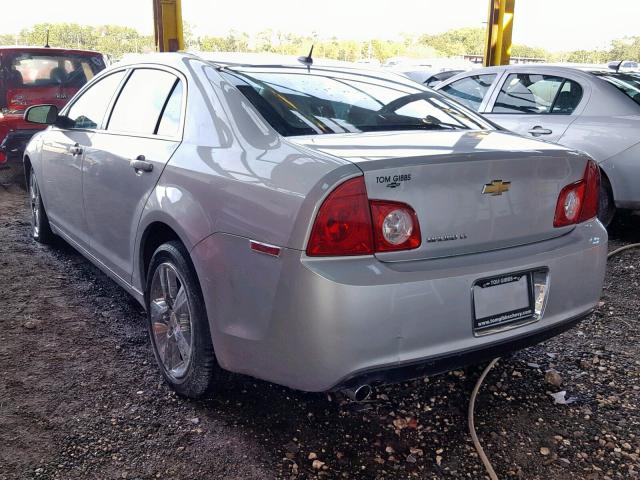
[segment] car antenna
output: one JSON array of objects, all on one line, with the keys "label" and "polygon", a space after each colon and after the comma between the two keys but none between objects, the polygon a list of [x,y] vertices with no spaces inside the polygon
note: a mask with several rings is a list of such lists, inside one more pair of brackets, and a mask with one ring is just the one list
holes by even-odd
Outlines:
[{"label": "car antenna", "polygon": [[306,65],[309,70],[311,68],[309,67],[313,64],[313,60],[312,56],[314,48],[314,45],[312,45],[308,55],[306,56],[302,56],[298,57],[298,61]]},{"label": "car antenna", "polygon": [[624,60],[620,61],[619,61],[615,68],[616,73],[619,73],[621,67],[624,62]]},{"label": "car antenna", "polygon": [[46,41],[45,48],[50,48],[49,41],[49,29],[47,29],[46,32]]}]

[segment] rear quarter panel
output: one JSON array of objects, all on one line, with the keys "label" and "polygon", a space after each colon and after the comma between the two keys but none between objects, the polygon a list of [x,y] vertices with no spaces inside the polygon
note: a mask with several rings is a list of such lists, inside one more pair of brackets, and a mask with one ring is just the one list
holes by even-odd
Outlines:
[{"label": "rear quarter panel", "polygon": [[[163,222],[172,227],[190,250],[212,234],[225,234],[294,249],[303,249],[304,238],[317,203],[336,182],[362,172],[352,163],[326,155],[311,153],[286,141],[269,126],[235,87],[223,80],[214,67],[198,60],[185,58],[183,70],[189,80],[184,140],[166,167],[142,214],[136,242],[138,246],[146,229],[154,222]],[[143,274],[139,265],[134,270],[133,285],[142,285]],[[247,241],[243,248],[250,252]]]}]

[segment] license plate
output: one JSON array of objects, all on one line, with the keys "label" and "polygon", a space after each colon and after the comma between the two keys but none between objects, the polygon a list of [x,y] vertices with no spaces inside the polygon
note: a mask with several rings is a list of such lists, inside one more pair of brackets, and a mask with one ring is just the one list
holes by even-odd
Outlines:
[{"label": "license plate", "polygon": [[523,273],[511,274],[479,280],[474,284],[473,291],[474,317],[473,329],[477,332],[521,321],[534,316],[534,302],[532,286],[531,273]]}]

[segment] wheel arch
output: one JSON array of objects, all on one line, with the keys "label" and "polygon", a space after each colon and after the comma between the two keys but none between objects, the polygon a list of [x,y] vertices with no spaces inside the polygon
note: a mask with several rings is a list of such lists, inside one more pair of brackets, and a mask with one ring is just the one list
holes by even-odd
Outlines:
[{"label": "wheel arch", "polygon": [[30,177],[32,168],[32,163],[30,158],[29,155],[24,155],[23,160],[23,168],[25,185],[27,190],[28,191],[30,187]]},{"label": "wheel arch", "polygon": [[147,225],[140,238],[140,242],[138,252],[138,263],[140,284],[143,294],[146,290],[147,274],[150,263],[154,253],[160,245],[173,241],[179,241],[184,247],[188,251],[187,245],[176,231],[169,225],[162,221],[154,221]]},{"label": "wheel arch", "polygon": [[601,177],[605,179],[608,185],[609,190],[613,199],[615,204],[615,198],[616,198],[613,184],[611,181],[610,177],[602,166],[603,165],[599,165],[599,169],[600,171]]}]

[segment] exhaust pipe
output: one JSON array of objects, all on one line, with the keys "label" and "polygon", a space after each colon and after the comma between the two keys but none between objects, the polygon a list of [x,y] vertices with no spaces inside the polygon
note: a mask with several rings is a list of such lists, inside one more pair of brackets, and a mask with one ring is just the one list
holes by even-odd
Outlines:
[{"label": "exhaust pipe", "polygon": [[355,387],[347,389],[342,390],[343,394],[353,401],[358,402],[362,402],[368,399],[371,395],[373,390],[371,386],[367,384],[359,385]]}]

